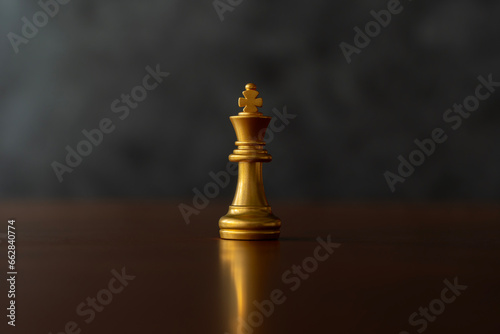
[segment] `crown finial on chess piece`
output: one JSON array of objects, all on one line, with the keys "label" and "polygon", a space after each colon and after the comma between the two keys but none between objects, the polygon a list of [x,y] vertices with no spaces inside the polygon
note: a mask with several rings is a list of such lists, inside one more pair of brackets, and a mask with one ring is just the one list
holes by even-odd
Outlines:
[{"label": "crown finial on chess piece", "polygon": [[248,83],[245,87],[246,90],[242,92],[245,98],[239,98],[238,102],[238,106],[244,108],[242,113],[253,113],[258,112],[257,107],[262,107],[263,103],[262,98],[255,98],[260,94],[256,89],[256,85],[252,83]]},{"label": "crown finial on chess piece", "polygon": [[245,89],[248,90],[256,90],[256,85],[252,83],[248,83],[247,85],[246,83]]}]

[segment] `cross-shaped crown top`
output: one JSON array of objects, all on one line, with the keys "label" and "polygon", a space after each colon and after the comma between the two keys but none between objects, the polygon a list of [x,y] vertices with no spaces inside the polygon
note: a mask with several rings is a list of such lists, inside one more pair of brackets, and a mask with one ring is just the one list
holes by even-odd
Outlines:
[{"label": "cross-shaped crown top", "polygon": [[244,107],[243,112],[248,113],[258,112],[257,107],[262,107],[263,103],[262,98],[256,98],[259,93],[256,89],[256,85],[252,83],[248,83],[245,87],[246,90],[242,92],[245,98],[239,98],[238,103],[239,107]]}]

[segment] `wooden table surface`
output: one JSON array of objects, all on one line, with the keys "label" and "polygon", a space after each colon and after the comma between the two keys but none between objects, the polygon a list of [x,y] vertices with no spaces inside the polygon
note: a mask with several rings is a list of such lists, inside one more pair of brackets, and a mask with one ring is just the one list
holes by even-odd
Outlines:
[{"label": "wooden table surface", "polygon": [[[1,333],[33,334],[38,333],[285,333],[500,333],[500,205],[493,203],[436,203],[430,204],[382,203],[294,202],[272,203],[274,212],[284,221],[280,241],[228,241],[218,239],[218,218],[226,213],[228,202],[214,202],[185,224],[175,201],[15,201],[0,203],[1,223],[2,290],[0,300],[2,315]],[[7,326],[7,241],[5,237],[8,218],[16,218],[16,327]]]}]

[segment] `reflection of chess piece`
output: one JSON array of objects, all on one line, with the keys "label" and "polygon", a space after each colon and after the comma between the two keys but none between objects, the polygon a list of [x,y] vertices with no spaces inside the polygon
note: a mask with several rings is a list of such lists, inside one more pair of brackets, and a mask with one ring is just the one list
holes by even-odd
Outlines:
[{"label": "reflection of chess piece", "polygon": [[[222,290],[221,296],[225,321],[226,334],[273,333],[278,333],[280,328],[272,328],[273,324],[267,320],[270,314],[264,315],[261,306],[256,308],[256,304],[269,304],[271,292],[277,288],[277,281],[281,276],[277,275],[280,261],[280,242],[268,242],[260,243],[231,240],[219,240],[220,279]],[[266,311],[272,313],[277,306],[273,305],[271,311]]]},{"label": "reflection of chess piece", "polygon": [[245,98],[239,98],[239,106],[245,108],[236,116],[230,116],[238,140],[234,143],[238,146],[228,158],[233,162],[239,162],[238,181],[235,196],[227,214],[219,220],[220,234],[221,238],[228,239],[253,240],[278,239],[280,232],[281,220],[273,215],[265,196],[262,174],[262,163],[272,161],[271,157],[264,148],[265,143],[263,139],[271,118],[260,113],[257,108],[262,106],[262,99],[257,97],[258,93],[254,84],[248,83],[243,94]]}]

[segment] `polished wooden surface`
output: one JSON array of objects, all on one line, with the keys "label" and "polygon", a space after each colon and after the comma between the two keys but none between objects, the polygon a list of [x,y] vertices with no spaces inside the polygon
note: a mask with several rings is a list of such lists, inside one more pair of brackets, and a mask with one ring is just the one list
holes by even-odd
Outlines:
[{"label": "polished wooden surface", "polygon": [[[218,219],[227,209],[227,201],[212,203],[187,225],[180,214],[175,201],[74,201],[28,202],[18,201],[0,203],[1,216],[0,233],[6,233],[7,218],[15,218],[17,226],[17,315],[15,328],[8,326],[6,316],[2,313],[1,333],[64,333],[66,324],[73,321],[83,333],[236,333],[244,320],[242,333],[414,333],[424,325],[409,325],[409,316],[440,297],[446,280],[468,286],[440,314],[427,323],[424,333],[500,333],[500,206],[496,204],[450,203],[423,204],[385,203],[369,204],[315,203],[271,203],[283,222],[281,240],[255,242],[223,240],[218,239]],[[89,297],[105,296],[110,280],[123,269],[132,277],[125,287],[87,323],[90,314],[80,316],[76,308]],[[320,261],[310,260],[319,244],[317,238],[328,239],[339,245],[329,256],[323,248]],[[273,298],[280,302],[259,319],[257,306]],[[291,272],[293,265],[309,265],[310,272],[301,277]],[[5,236],[1,239],[2,275],[6,272],[6,241]],[[4,311],[7,306],[6,289],[2,287],[0,306]]]}]

